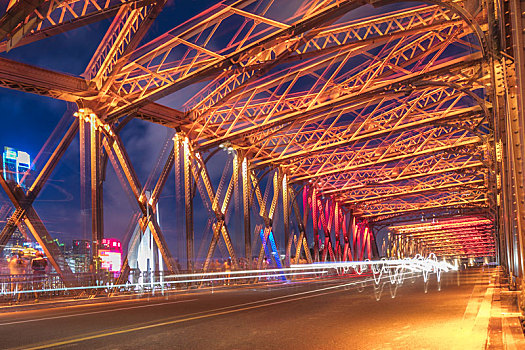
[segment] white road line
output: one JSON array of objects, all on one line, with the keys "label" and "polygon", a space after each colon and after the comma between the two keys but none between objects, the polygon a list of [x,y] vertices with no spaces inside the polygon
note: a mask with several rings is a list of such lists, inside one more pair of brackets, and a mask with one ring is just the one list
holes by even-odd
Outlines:
[{"label": "white road line", "polygon": [[[354,285],[361,284],[365,281],[355,281],[348,283],[340,284],[323,288],[276,297],[269,298],[253,302],[243,303],[226,307],[210,310],[203,312],[188,314],[181,318],[147,325],[117,330],[109,332],[100,333],[72,339],[68,339],[52,343],[34,345],[31,347],[28,346],[22,347],[27,350],[32,349],[40,349],[54,347],[86,341],[101,338],[155,328],[200,319],[212,317],[271,306],[304,299],[312,298],[324,295],[338,292],[338,289]],[[370,282],[374,279],[370,279],[365,282]],[[382,280],[387,280],[385,276]]]},{"label": "white road line", "polygon": [[24,320],[0,323],[0,327],[1,326],[26,323],[57,319],[73,317],[96,314],[112,312],[117,311],[134,309],[152,307],[171,304],[183,303],[197,300],[199,299],[185,299],[187,300],[182,300],[169,302],[152,304],[136,306],[117,308],[106,310],[93,311],[81,313],[65,315],[56,316],[39,318],[33,319]]}]

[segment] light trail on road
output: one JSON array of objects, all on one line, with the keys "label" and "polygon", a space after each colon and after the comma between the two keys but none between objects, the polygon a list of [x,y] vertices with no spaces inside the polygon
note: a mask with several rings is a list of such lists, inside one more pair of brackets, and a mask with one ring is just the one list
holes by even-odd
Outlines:
[{"label": "light trail on road", "polygon": [[[370,279],[349,282],[302,292],[301,292],[244,303],[229,306],[191,314],[185,315],[185,317],[151,324],[95,334],[56,342],[36,345],[22,348],[26,349],[38,349],[51,348],[101,338],[140,331],[192,321],[207,318],[230,314],[282,304],[322,296],[339,292],[343,288],[375,282],[371,277]],[[411,275],[410,279],[417,278],[410,272],[406,272],[407,275]],[[383,278],[388,284],[388,276]]]}]

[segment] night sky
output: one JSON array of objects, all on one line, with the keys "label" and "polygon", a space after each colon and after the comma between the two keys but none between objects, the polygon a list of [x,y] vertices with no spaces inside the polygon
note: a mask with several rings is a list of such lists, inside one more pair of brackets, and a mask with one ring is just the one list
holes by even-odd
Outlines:
[{"label": "night sky", "polygon": [[[0,147],[7,146],[28,152],[33,158],[37,155],[51,133],[65,114],[64,122],[60,128],[62,135],[72,118],[70,114],[75,110],[75,106],[62,101],[7,89],[0,89],[0,109],[2,113],[3,126],[0,130]],[[83,233],[80,212],[79,149],[77,137],[68,150],[35,203],[35,207],[52,236],[70,245],[72,239],[90,238],[90,231]],[[109,19],[14,49],[8,53],[1,53],[3,57],[58,71],[76,75],[82,74],[111,22]],[[157,125],[135,119],[125,127],[121,135],[141,183],[145,184],[151,170],[155,165],[164,140],[168,139],[172,131]],[[133,211],[137,210],[136,204],[129,201],[112,168],[108,165],[108,173],[104,188],[105,237],[123,238]],[[167,4],[143,41],[147,42],[213,5],[216,1],[195,0],[171,1]],[[169,178],[160,200],[160,223],[172,253],[183,260],[184,247],[176,228],[181,225],[173,218],[179,209],[175,205],[175,180],[173,175]],[[200,197],[197,193],[195,209],[196,253],[201,250],[199,238],[209,216],[202,206]],[[224,152],[220,152],[207,164],[216,186],[227,156]],[[243,239],[240,220],[238,215],[231,223],[230,231],[238,253],[242,252]],[[192,91],[189,89],[160,101],[173,107],[180,108]],[[379,11],[368,6],[353,12],[354,17]],[[2,204],[8,201],[2,192],[0,199]],[[49,153],[43,152],[41,159],[46,160]],[[278,236],[277,241],[282,244],[283,238]],[[33,167],[39,169],[41,162]],[[267,181],[261,181],[264,187]]]},{"label": "night sky", "polygon": [[[0,147],[8,146],[28,152],[34,159],[65,113],[69,115],[67,102],[36,95],[1,88],[0,97],[0,106],[4,127],[0,128]],[[35,207],[52,236],[70,245],[72,239],[88,238],[83,236],[80,212],[79,147],[77,137],[70,146],[35,203]],[[0,56],[22,62],[78,76],[82,74],[111,22],[112,18],[27,45],[16,48]],[[141,183],[145,184],[151,170],[155,165],[162,146],[171,131],[163,127],[138,120],[134,120],[126,126],[121,135]],[[105,220],[105,235],[122,239],[132,214],[137,208],[136,204],[129,201],[110,164],[104,188]],[[201,12],[216,2],[190,0],[180,1],[170,0],[154,23],[143,41],[145,43]],[[173,232],[174,222],[170,218],[174,200],[174,174],[169,180],[162,195],[160,204],[161,222],[169,245],[175,256],[178,249]],[[59,129],[62,136],[73,117],[65,117],[64,121]],[[1,204],[8,203],[7,198],[3,192],[0,196]],[[40,169],[43,162],[37,162],[33,168]],[[44,153],[40,159],[45,161],[50,153]],[[208,215],[200,209],[199,213],[207,219]],[[77,108],[70,103],[69,110],[73,111]],[[55,144],[60,138],[54,138]],[[47,152],[53,149],[48,147]]]}]

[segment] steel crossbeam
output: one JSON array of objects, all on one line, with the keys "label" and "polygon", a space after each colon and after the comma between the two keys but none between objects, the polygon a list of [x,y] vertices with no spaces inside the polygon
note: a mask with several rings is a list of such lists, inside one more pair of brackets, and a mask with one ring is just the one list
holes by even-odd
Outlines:
[{"label": "steel crossbeam", "polygon": [[0,33],[0,39],[7,39],[0,43],[0,50],[7,50],[55,35],[108,18],[115,16],[122,7],[140,8],[151,4],[155,0],[34,0],[30,1],[19,1],[0,18],[0,25],[2,29]]},{"label": "steel crossbeam", "polygon": [[376,186],[363,190],[348,191],[338,198],[343,202],[355,204],[364,202],[375,203],[393,198],[400,197],[407,195],[431,192],[439,192],[454,189],[486,189],[484,185],[485,181],[482,174],[462,174],[452,173],[434,177],[430,176],[426,178],[405,184],[399,184],[395,186],[381,187],[383,186]]},{"label": "steel crossbeam", "polygon": [[319,155],[315,157],[310,157],[300,160],[295,166],[291,167],[294,171],[293,181],[300,181],[315,178],[319,179],[323,177],[340,173],[353,171],[381,164],[391,163],[409,158],[427,155],[446,150],[453,151],[459,148],[479,146],[482,142],[477,136],[471,136],[468,131],[461,132],[453,131],[449,133],[441,128],[433,128],[420,133],[403,133],[383,141],[383,147],[370,144],[366,144],[360,149],[337,149],[326,155]]},{"label": "steel crossbeam", "polygon": [[486,206],[486,193],[481,190],[477,190],[463,191],[451,191],[435,194],[428,194],[424,196],[418,196],[409,201],[409,198],[398,198],[392,201],[378,205],[371,204],[367,206],[365,217],[375,217],[395,214],[399,212],[407,212],[416,211],[433,208],[456,206],[461,207],[467,207],[476,203],[482,206]]},{"label": "steel crossbeam", "polygon": [[463,252],[468,255],[477,254],[485,254],[485,256],[493,256],[495,252],[494,223],[493,220],[481,217],[470,217],[466,216],[464,217],[429,223],[420,223],[395,225],[390,227],[390,231],[396,235],[410,238],[416,240],[425,246],[425,248],[440,254],[447,255],[454,255],[454,252]]}]

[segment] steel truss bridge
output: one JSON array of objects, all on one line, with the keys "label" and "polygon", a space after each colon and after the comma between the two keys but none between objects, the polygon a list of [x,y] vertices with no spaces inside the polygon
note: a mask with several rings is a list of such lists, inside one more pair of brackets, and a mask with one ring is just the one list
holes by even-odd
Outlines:
[{"label": "steel truss bridge", "polygon": [[[104,236],[103,194],[106,168],[113,167],[136,206],[135,225],[150,230],[168,271],[179,271],[154,214],[168,178],[175,175],[176,195],[183,209],[176,219],[185,232],[187,270],[207,271],[219,247],[236,264],[238,257],[258,256],[258,268],[266,255],[285,250],[285,265],[297,264],[302,256],[308,261],[355,261],[387,255],[397,257],[433,252],[442,257],[495,256],[515,280],[521,280],[524,270],[525,194],[524,190],[525,88],[523,25],[524,4],[519,1],[431,1],[393,6],[397,1],[351,0],[243,0],[222,2],[150,41],[146,36],[167,0],[11,0],[0,17],[0,51],[7,51],[112,17],[112,22],[81,77],[66,74],[0,57],[0,86],[65,101],[76,106],[64,119],[68,124],[58,141],[26,190],[0,176],[0,182],[8,200],[1,210],[6,222],[0,234],[0,247],[4,246],[17,227],[39,241],[50,261],[67,285],[74,285],[71,271],[33,204],[62,157],[78,135],[80,140],[80,181],[90,213],[94,257]],[[152,170],[151,181],[140,183],[120,134],[134,117],[164,126],[174,131],[160,167]],[[195,266],[194,202],[207,208],[209,236],[203,266]],[[244,251],[235,251],[228,225],[233,212],[243,220]],[[210,177],[208,160],[221,151],[229,151],[220,182]],[[160,102],[166,96],[185,96],[179,109]],[[390,231],[384,248],[375,239],[380,230]],[[417,223],[422,216],[437,218],[436,222]],[[284,237],[284,247],[277,247],[276,236]],[[125,260],[121,277],[130,270]],[[282,232],[274,230],[279,219]],[[363,10],[375,8],[374,16]]]}]

